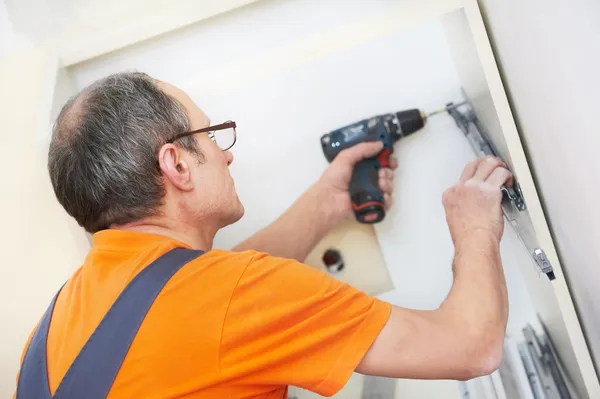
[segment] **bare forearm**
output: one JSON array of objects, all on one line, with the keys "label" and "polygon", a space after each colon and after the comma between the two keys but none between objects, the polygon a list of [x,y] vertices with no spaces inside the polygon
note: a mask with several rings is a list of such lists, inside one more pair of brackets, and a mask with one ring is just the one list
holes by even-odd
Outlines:
[{"label": "bare forearm", "polygon": [[507,297],[499,254],[497,240],[486,234],[472,236],[457,245],[454,266],[455,276],[453,286],[447,298],[437,310],[422,311],[393,307],[388,322],[357,369],[360,373],[398,378],[437,379],[458,379],[465,380],[492,373],[499,365],[502,355],[502,346],[507,315]]},{"label": "bare forearm", "polygon": [[508,301],[506,285],[501,261],[498,241],[488,233],[483,232],[473,234],[456,244],[456,252],[453,266],[454,272],[454,283],[450,292],[440,309],[446,312],[453,321],[458,323],[457,328],[471,332],[475,338],[494,346],[503,341],[508,315]]},{"label": "bare forearm", "polygon": [[[330,165],[318,181],[301,196],[283,215],[270,225],[237,246],[232,250],[239,251],[250,249],[268,253],[274,256],[292,258],[303,261],[319,241],[342,219],[352,214],[348,189],[354,166],[363,159],[370,158],[380,153],[383,148],[382,142],[370,142],[356,145],[341,152]],[[382,189],[387,205],[391,204],[392,186],[392,175],[386,167],[379,170],[379,185]],[[397,162],[391,159],[391,168],[397,167]]]},{"label": "bare forearm", "polygon": [[308,190],[283,214],[274,222],[234,248],[233,251],[254,250],[268,253],[274,256],[292,258],[303,261],[316,244],[340,221],[341,214],[332,206],[333,202],[328,199],[329,193],[317,183]]},{"label": "bare forearm", "polygon": [[500,256],[499,243],[503,233],[504,221],[501,210],[502,186],[512,184],[512,177],[505,164],[498,158],[489,157],[477,159],[466,166],[457,184],[444,192],[443,201],[450,232],[455,245],[454,272],[454,282],[448,296],[438,309],[430,311],[417,311],[394,307],[386,325],[361,363],[358,371],[399,378],[469,379],[489,374],[498,368],[502,358],[502,350],[508,315],[508,304],[507,291]]}]

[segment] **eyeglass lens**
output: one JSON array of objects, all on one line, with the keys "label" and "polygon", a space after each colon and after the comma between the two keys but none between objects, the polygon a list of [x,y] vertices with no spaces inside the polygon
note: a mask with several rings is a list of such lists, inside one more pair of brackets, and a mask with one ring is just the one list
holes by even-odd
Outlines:
[{"label": "eyeglass lens", "polygon": [[236,138],[236,132],[235,128],[226,128],[228,129],[218,130],[211,132],[213,135],[215,143],[223,150],[227,150],[231,148],[235,144]]}]

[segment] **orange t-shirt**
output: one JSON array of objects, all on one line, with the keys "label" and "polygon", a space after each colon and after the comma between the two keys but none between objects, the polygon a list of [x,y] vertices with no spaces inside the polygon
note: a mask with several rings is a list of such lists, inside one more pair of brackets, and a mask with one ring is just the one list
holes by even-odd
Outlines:
[{"label": "orange t-shirt", "polygon": [[[252,251],[237,253],[214,249],[186,265],[169,280],[150,309],[133,342],[109,394],[108,398],[286,398],[287,385],[294,385],[328,396],[342,388],[387,321],[391,306],[294,260],[279,258]],[[114,230],[106,230],[94,234],[92,248],[83,265],[66,284],[58,298],[51,321],[47,346],[50,389],[53,394],[72,362],[119,294],[140,271],[161,255],[176,247],[188,247],[182,243],[160,235]]]}]

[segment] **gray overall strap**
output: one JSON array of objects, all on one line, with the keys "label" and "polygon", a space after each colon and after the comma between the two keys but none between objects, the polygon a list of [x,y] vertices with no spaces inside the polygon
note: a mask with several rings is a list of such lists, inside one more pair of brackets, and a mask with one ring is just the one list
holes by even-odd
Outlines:
[{"label": "gray overall strap", "polygon": [[48,399],[52,398],[49,388],[49,384],[47,370],[47,360],[46,356],[47,338],[51,316],[59,293],[62,289],[62,287],[54,297],[39,323],[31,339],[25,354],[19,375],[17,384],[16,399],[27,399],[31,398]]},{"label": "gray overall strap", "polygon": [[46,346],[49,323],[56,297],[51,304],[35,332],[23,362],[17,386],[17,399],[95,399],[106,398],[129,349],[149,309],[164,286],[173,275],[186,264],[204,253],[199,251],[177,248],[163,255],[141,271],[127,286],[114,303],[84,346],[66,373],[54,395],[50,395],[46,363]]}]

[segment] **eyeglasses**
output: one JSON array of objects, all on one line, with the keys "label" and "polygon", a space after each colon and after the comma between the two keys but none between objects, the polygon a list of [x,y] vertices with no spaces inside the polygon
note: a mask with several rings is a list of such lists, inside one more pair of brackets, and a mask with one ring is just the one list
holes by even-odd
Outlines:
[{"label": "eyeglasses", "polygon": [[172,143],[178,139],[200,133],[208,133],[208,137],[220,147],[224,151],[228,150],[236,143],[236,123],[233,121],[227,121],[227,122],[217,125],[207,127],[183,133],[176,135],[167,141],[167,143]]}]

